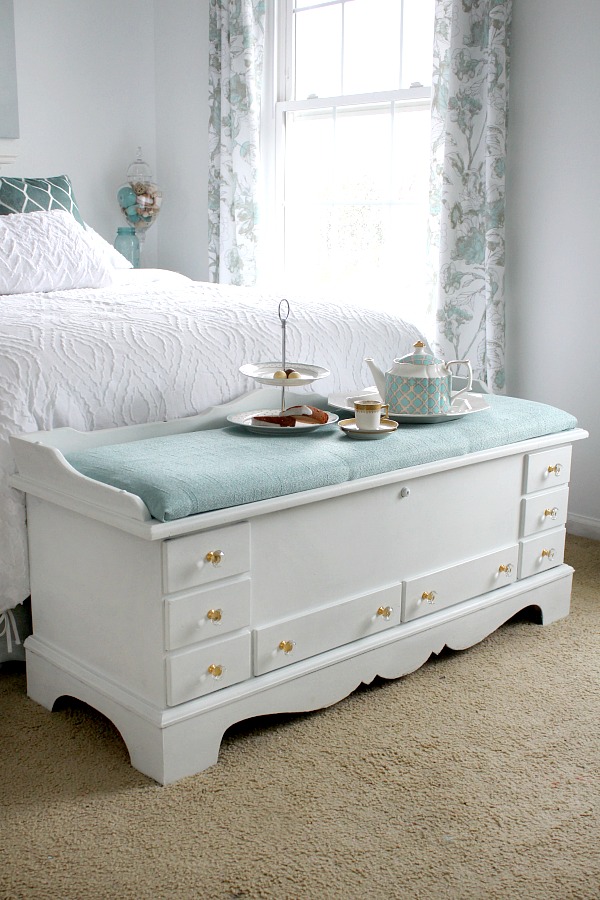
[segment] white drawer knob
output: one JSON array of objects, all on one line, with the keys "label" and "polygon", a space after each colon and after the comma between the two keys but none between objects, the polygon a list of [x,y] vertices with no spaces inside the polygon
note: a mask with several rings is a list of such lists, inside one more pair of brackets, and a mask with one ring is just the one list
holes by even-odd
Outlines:
[{"label": "white drawer knob", "polygon": [[392,616],[393,608],[389,606],[384,607],[380,606],[377,610],[376,616],[388,619]]},{"label": "white drawer knob", "polygon": [[543,549],[541,555],[542,559],[546,557],[549,561],[553,561],[555,557],[555,551],[554,547],[549,549]]},{"label": "white drawer knob", "polygon": [[214,566],[219,566],[223,560],[224,556],[224,552],[220,550],[214,550],[207,553],[205,557],[205,561],[210,563]]},{"label": "white drawer knob", "polygon": [[556,463],[556,464],[548,466],[547,470],[548,474],[552,474],[553,472],[557,477],[559,475],[562,469],[562,465],[560,463]]},{"label": "white drawer knob", "polygon": [[421,596],[421,600],[433,604],[436,598],[436,594],[435,590],[430,592],[423,592]]},{"label": "white drawer knob", "polygon": [[508,578],[512,572],[513,568],[512,563],[507,563],[509,564],[501,564],[498,569],[499,574],[500,573],[505,573]]},{"label": "white drawer knob", "polygon": [[217,679],[221,678],[225,670],[224,666],[217,664],[210,664],[207,670],[208,674],[212,676],[213,678]]},{"label": "white drawer knob", "polygon": [[295,642],[290,640],[281,640],[277,648],[282,651],[286,654],[288,654],[292,652],[295,646]]},{"label": "white drawer knob", "polygon": [[558,517],[559,511],[560,510],[556,507],[552,507],[554,508],[544,510],[544,517],[549,517],[553,519],[554,520]]}]

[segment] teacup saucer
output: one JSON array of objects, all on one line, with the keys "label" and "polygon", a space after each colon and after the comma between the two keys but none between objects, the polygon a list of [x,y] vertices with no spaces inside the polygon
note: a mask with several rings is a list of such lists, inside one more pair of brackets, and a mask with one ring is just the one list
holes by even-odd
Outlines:
[{"label": "teacup saucer", "polygon": [[352,438],[362,440],[373,440],[383,438],[394,432],[398,426],[397,422],[387,418],[382,418],[378,429],[374,430],[368,430],[359,429],[354,418],[339,421],[339,427],[343,430],[345,434]]}]

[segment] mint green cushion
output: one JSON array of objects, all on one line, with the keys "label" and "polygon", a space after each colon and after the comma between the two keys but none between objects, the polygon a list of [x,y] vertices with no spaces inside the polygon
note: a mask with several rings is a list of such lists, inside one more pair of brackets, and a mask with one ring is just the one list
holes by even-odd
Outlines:
[{"label": "mint green cushion", "polygon": [[490,409],[440,424],[400,425],[396,432],[380,441],[356,441],[349,438],[334,424],[306,434],[271,436],[249,433],[235,426],[105,446],[66,455],[68,462],[86,476],[138,495],[144,501],[154,519],[168,521],[199,513],[326,486],[496,447],[574,428],[578,422],[572,415],[544,404],[500,396],[488,396]]},{"label": "mint green cushion", "polygon": [[70,180],[66,175],[62,175],[49,178],[22,178],[0,177],[0,215],[6,215],[16,213],[25,213],[37,211],[47,211],[57,209],[66,211],[73,215],[80,224],[84,224],[77,205]]}]

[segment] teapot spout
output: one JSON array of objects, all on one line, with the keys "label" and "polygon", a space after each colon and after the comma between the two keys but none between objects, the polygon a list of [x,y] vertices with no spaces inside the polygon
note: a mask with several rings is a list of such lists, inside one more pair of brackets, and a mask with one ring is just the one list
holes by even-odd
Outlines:
[{"label": "teapot spout", "polygon": [[377,366],[372,358],[365,358],[364,360],[367,364],[373,376],[377,389],[382,401],[385,401],[385,375]]}]

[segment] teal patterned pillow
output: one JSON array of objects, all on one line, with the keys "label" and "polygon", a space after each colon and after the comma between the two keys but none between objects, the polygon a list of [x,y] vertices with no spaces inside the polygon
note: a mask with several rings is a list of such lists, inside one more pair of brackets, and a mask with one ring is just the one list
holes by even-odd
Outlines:
[{"label": "teal patterned pillow", "polygon": [[69,212],[82,226],[84,223],[77,205],[70,180],[66,175],[47,178],[22,178],[0,177],[0,215],[55,210],[63,210]]}]

